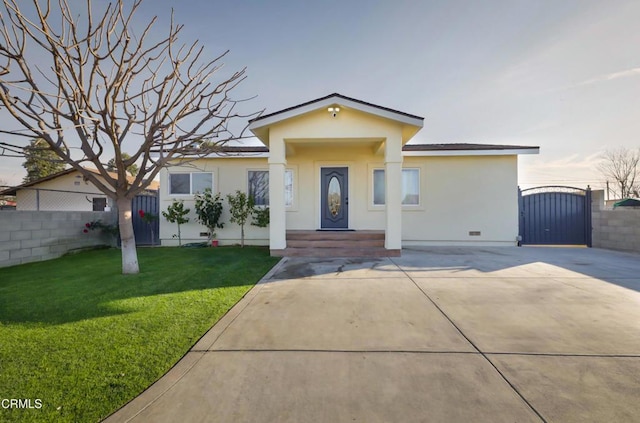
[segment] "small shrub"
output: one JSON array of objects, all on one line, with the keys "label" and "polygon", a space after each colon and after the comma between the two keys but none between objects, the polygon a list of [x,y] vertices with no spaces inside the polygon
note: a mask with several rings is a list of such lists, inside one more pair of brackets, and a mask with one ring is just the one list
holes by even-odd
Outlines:
[{"label": "small shrub", "polygon": [[227,199],[229,203],[231,216],[230,221],[238,224],[241,229],[241,247],[244,247],[244,227],[247,220],[251,215],[254,207],[254,202],[253,197],[249,196],[245,193],[237,190],[235,195],[227,194]]},{"label": "small shrub", "polygon": [[[174,200],[172,204],[168,206],[167,211],[163,211],[162,214],[169,222],[177,224],[178,230],[177,237],[179,241],[179,246],[182,246],[181,241],[181,225],[190,221],[186,216],[190,211],[190,209],[185,209],[183,201]],[[176,237],[175,233],[173,237]]]},{"label": "small shrub", "polygon": [[207,227],[210,241],[216,238],[215,229],[224,227],[224,223],[220,222],[220,218],[223,210],[223,207],[220,193],[218,193],[214,196],[211,189],[207,188],[202,194],[197,194],[195,197],[195,208],[198,222]]},{"label": "small shrub", "polygon": [[155,245],[154,222],[158,219],[158,215],[153,214],[148,212],[143,212],[145,211],[141,209],[137,211],[139,215],[143,221],[143,222],[147,223],[150,229],[152,245]]},{"label": "small shrub", "polygon": [[105,224],[100,220],[92,221],[85,224],[85,228],[83,229],[83,233],[87,233],[90,231],[98,230],[102,233],[107,235],[116,236],[119,234],[119,229],[117,224]]},{"label": "small shrub", "polygon": [[252,212],[252,220],[251,225],[259,227],[268,227],[270,220],[270,211],[268,206],[262,207],[255,206]]}]

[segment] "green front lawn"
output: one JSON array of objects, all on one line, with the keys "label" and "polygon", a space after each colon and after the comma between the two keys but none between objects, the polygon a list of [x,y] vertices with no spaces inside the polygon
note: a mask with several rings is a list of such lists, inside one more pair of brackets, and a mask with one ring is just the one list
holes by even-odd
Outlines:
[{"label": "green front lawn", "polygon": [[[267,248],[214,248],[166,248],[138,249],[141,275],[120,275],[120,250],[91,251],[50,261],[0,269],[0,402],[0,421],[29,422],[33,421],[94,422],[99,421],[137,395],[171,368],[208,329],[254,285],[279,259],[269,257]],[[5,399],[30,399],[34,408],[41,399],[42,409],[7,409]]]}]

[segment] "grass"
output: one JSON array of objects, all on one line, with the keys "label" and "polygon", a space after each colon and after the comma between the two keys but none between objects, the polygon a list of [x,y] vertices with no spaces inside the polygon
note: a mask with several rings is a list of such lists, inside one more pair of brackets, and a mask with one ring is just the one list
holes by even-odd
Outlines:
[{"label": "grass", "polygon": [[0,406],[0,422],[95,422],[105,417],[141,392],[170,369],[211,326],[251,288],[278,260],[268,256],[267,248],[191,249],[167,248],[139,249],[140,275],[120,275],[120,252],[116,250],[91,251],[50,261],[0,269],[0,399],[30,399],[33,407],[41,399],[42,409],[7,409]]}]

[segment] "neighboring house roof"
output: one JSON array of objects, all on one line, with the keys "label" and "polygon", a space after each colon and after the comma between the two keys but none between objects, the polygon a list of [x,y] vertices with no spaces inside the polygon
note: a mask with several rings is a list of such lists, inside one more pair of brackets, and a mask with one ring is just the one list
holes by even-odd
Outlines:
[{"label": "neighboring house roof", "polygon": [[321,109],[338,105],[342,107],[354,109],[366,113],[401,123],[403,128],[403,142],[407,141],[423,127],[424,118],[419,116],[403,112],[342,95],[338,93],[334,93],[323,97],[309,101],[271,113],[257,117],[249,121],[249,128],[255,136],[267,146],[269,142],[268,129],[270,126],[288,119]]},{"label": "neighboring house roof", "polygon": [[[22,184],[15,187],[0,191],[0,195],[16,195],[18,190],[25,188],[33,187],[42,183],[53,180],[66,175],[70,174],[74,172],[78,172],[77,169],[70,168],[47,176],[34,181]],[[152,181],[150,185],[146,188],[149,190],[157,190],[159,187],[159,181]],[[101,175],[97,170],[85,168],[87,170],[99,176]],[[117,177],[117,174],[112,172],[108,172],[112,177]],[[131,182],[136,178],[129,176],[126,178]]]},{"label": "neighboring house roof", "polygon": [[627,198],[617,202],[613,204],[613,208],[622,207],[640,207],[640,200],[638,199]]},{"label": "neighboring house roof", "polygon": [[64,170],[27,183],[22,184],[4,191],[0,192],[0,195],[16,195],[17,190],[24,188],[31,187],[35,185],[55,179],[59,177],[64,176],[76,171],[76,169],[70,168]]},{"label": "neighboring house roof", "polygon": [[220,149],[222,154],[227,153],[265,153],[269,151],[266,146],[224,146]]}]

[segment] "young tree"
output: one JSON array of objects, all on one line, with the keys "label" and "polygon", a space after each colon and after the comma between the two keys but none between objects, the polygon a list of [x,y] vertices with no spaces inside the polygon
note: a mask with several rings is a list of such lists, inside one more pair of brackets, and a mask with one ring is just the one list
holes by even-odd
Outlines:
[{"label": "young tree", "polygon": [[23,179],[23,183],[28,183],[59,172],[64,170],[64,163],[60,160],[56,154],[43,139],[33,139],[24,149],[24,154],[25,160],[22,165],[27,170],[27,174]]},{"label": "young tree", "polygon": [[606,179],[607,182],[613,182],[611,189],[614,195],[622,199],[634,196],[639,196],[640,186],[640,149],[628,149],[624,147],[617,148],[619,149],[608,150],[603,154],[602,159],[598,167],[599,170]]},{"label": "young tree", "polygon": [[[200,43],[178,44],[178,38],[183,26],[171,21],[166,34],[158,38],[153,30],[156,17],[142,25],[135,17],[142,0],[118,0],[95,7],[90,0],[80,3],[61,0],[55,2],[39,0],[0,0],[0,80],[0,113],[4,120],[0,132],[13,136],[0,142],[0,155],[21,155],[20,139],[42,138],[60,160],[78,171],[97,188],[116,201],[119,217],[123,273],[139,273],[132,222],[131,200],[148,186],[164,166],[176,164],[215,152],[226,142],[243,138],[244,130],[235,136],[228,128],[237,117],[248,118],[257,114],[243,115],[237,111],[239,100],[232,99],[232,91],[245,77],[245,69],[220,77],[221,62],[227,51],[210,60]],[[127,168],[138,162],[140,170],[133,181],[127,179]],[[114,156],[115,175],[108,173],[104,162]],[[84,169],[85,163],[97,169],[99,175]],[[132,154],[128,160],[123,154],[125,149]]]},{"label": "young tree", "polygon": [[174,200],[172,204],[168,206],[167,211],[163,211],[162,214],[169,222],[177,224],[178,230],[177,236],[179,242],[179,246],[181,246],[181,225],[189,222],[189,218],[185,216],[190,212],[190,209],[185,209],[183,201]]},{"label": "young tree", "polygon": [[[107,162],[106,169],[107,171],[112,172],[117,172],[117,167],[115,162],[116,158],[112,158]],[[137,175],[139,170],[137,164],[133,163],[129,166],[128,166],[126,170],[133,176]],[[132,159],[130,155],[126,153],[122,153],[121,156],[123,160],[127,160]]]},{"label": "young tree", "polygon": [[223,210],[223,207],[220,193],[218,193],[214,196],[211,189],[207,188],[202,194],[197,194],[195,197],[195,206],[197,219],[200,223],[207,227],[209,234],[209,241],[210,241],[216,238],[215,230],[224,227],[224,223],[220,222],[220,218]]},{"label": "young tree", "polygon": [[244,248],[244,225],[253,212],[254,206],[253,196],[249,196],[245,193],[237,190],[235,195],[227,194],[227,199],[229,203],[231,216],[230,221],[238,224],[241,229],[241,247]]},{"label": "young tree", "polygon": [[155,234],[154,227],[155,223],[158,219],[159,216],[155,214],[148,212],[143,211],[145,210],[139,209],[138,213],[143,222],[145,222],[149,227],[151,234],[151,245],[154,246],[155,244]]}]

